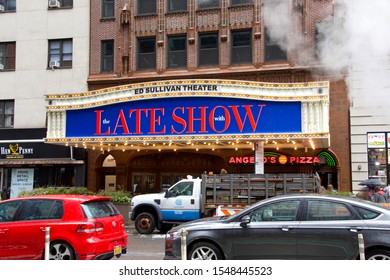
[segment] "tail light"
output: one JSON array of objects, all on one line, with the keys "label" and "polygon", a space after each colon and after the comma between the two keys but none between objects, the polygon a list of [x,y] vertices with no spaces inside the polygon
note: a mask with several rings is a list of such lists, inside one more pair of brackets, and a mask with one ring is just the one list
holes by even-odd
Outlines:
[{"label": "tail light", "polygon": [[90,223],[80,224],[77,229],[77,232],[90,233],[103,231],[104,227],[102,223],[98,222],[93,222],[95,223]]}]

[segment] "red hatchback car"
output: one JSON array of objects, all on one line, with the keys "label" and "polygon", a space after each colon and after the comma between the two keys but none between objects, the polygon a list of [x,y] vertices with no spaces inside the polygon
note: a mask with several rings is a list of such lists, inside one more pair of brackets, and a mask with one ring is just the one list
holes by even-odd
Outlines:
[{"label": "red hatchback car", "polygon": [[102,259],[107,260],[125,253],[127,249],[127,234],[124,227],[124,219],[112,202],[110,197],[83,195],[41,195],[0,201],[0,259],[45,259],[45,231],[49,226],[50,239],[49,258],[55,260],[94,259]]}]

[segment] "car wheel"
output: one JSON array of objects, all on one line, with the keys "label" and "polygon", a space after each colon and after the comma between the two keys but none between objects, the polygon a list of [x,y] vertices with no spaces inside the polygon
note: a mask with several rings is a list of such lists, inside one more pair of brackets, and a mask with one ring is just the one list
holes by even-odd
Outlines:
[{"label": "car wheel", "polygon": [[145,212],[138,215],[135,221],[135,227],[137,231],[141,234],[151,234],[155,229],[155,220],[153,216],[149,213],[147,213]]},{"label": "car wheel", "polygon": [[222,256],[218,248],[214,245],[210,243],[206,242],[199,242],[201,243],[197,243],[192,246],[191,246],[188,257],[189,260],[221,260]]},{"label": "car wheel", "polygon": [[369,260],[390,260],[390,251],[388,250],[377,249],[377,250],[370,251],[367,253],[366,254],[366,259]]},{"label": "car wheel", "polygon": [[62,242],[54,242],[50,245],[49,258],[51,260],[74,260],[75,258],[75,254],[73,249],[68,243]]}]

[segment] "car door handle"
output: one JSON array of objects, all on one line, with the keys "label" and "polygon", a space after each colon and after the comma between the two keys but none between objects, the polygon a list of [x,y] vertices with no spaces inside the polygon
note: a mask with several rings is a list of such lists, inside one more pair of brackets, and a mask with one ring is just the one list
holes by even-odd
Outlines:
[{"label": "car door handle", "polygon": [[0,235],[2,232],[3,234],[8,232],[8,229],[1,229],[0,231]]},{"label": "car door handle", "polygon": [[359,227],[351,227],[349,230],[352,232],[356,232],[356,233],[361,231],[363,229]]},{"label": "car door handle", "polygon": [[290,230],[290,228],[288,227],[283,227],[281,228],[283,232],[284,230],[286,232]]}]

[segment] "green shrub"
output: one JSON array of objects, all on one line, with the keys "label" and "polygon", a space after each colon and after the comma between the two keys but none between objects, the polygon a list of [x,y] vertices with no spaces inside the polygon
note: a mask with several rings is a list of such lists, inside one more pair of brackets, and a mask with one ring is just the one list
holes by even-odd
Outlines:
[{"label": "green shrub", "polygon": [[132,197],[131,193],[121,190],[117,191],[109,192],[103,190],[99,192],[98,191],[97,195],[105,196],[109,196],[111,197],[113,202],[118,203],[130,203]]},{"label": "green shrub", "polygon": [[131,193],[121,190],[112,192],[100,191],[97,193],[91,191],[84,187],[56,187],[49,186],[45,187],[34,188],[32,191],[24,191],[19,194],[19,197],[39,195],[62,194],[94,195],[103,196],[107,196],[111,197],[114,203],[129,203],[132,197]]}]

